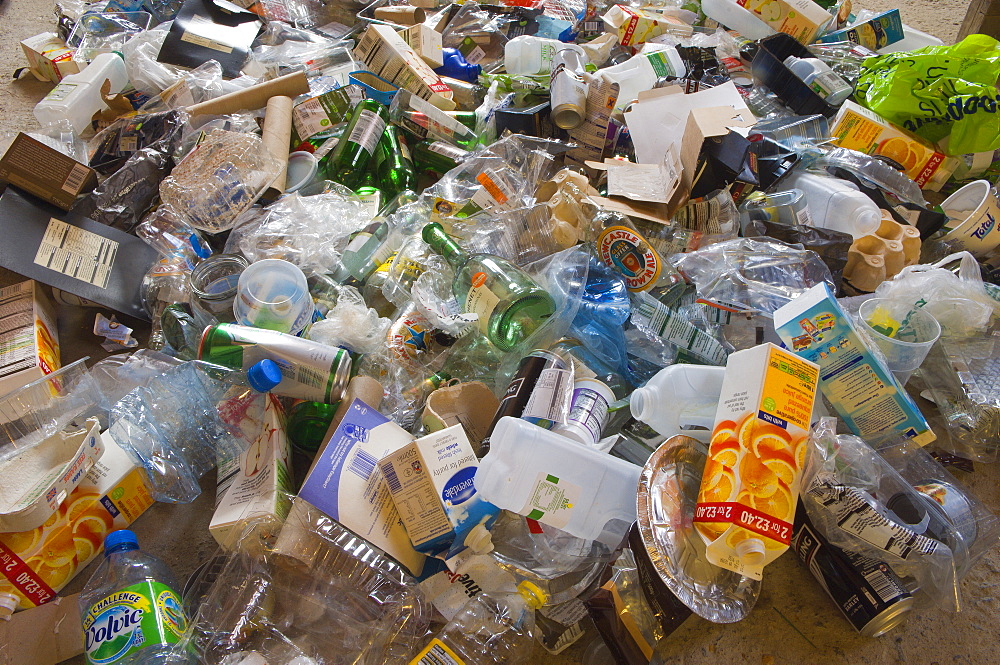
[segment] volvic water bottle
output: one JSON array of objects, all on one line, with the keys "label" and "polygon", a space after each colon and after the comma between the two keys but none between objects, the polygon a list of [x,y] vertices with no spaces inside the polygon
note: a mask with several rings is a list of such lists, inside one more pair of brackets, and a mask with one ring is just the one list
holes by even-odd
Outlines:
[{"label": "volvic water bottle", "polygon": [[179,646],[187,626],[183,605],[175,589],[179,588],[171,572],[162,561],[140,550],[135,533],[129,530],[119,530],[109,533],[105,540],[104,559],[79,596],[87,660],[90,665],[157,665],[161,664],[184,665],[195,662],[193,656]]}]

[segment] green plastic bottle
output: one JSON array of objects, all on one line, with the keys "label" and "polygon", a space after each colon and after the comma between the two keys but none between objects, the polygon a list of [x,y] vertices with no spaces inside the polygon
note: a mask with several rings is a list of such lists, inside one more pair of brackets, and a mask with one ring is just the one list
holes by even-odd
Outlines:
[{"label": "green plastic bottle", "polygon": [[461,249],[438,223],[430,223],[423,227],[422,236],[432,249],[446,259],[454,270],[453,292],[466,313],[476,313],[479,317],[479,328],[495,346],[504,351],[512,350],[528,337],[555,312],[555,304],[551,296],[518,267],[506,260],[490,254],[470,254]]},{"label": "green plastic bottle", "polygon": [[388,110],[382,104],[370,99],[361,100],[354,108],[339,142],[330,154],[326,157],[321,165],[327,178],[340,183],[353,190],[357,189],[363,182],[389,120]]}]

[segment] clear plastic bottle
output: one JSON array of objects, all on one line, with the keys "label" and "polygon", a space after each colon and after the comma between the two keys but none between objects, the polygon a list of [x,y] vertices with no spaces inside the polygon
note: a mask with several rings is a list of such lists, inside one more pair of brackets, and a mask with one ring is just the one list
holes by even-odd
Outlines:
[{"label": "clear plastic bottle", "polygon": [[853,88],[819,58],[798,58],[794,56],[789,56],[783,61],[786,67],[828,103],[833,106],[840,106],[853,92]]},{"label": "clear plastic bottle", "polygon": [[172,573],[162,561],[141,551],[135,534],[128,530],[118,530],[108,534],[105,540],[104,559],[79,596],[87,660],[89,664],[116,665],[178,665],[195,662],[191,654],[179,646],[187,626],[183,605],[175,589],[179,588]]},{"label": "clear plastic bottle", "polygon": [[517,665],[528,663],[531,658],[534,639],[532,635],[535,621],[534,611],[546,603],[547,598],[543,591],[530,582],[521,581],[516,594],[501,594],[481,593],[469,600],[459,612],[425,648],[411,661],[411,665],[439,665],[443,663],[459,663],[483,665]]},{"label": "clear plastic bottle", "polygon": [[175,303],[188,303],[190,295],[190,265],[183,255],[166,256],[148,271],[140,286],[140,294],[143,306],[153,321],[148,346],[152,350],[159,350],[163,348],[166,341],[161,328],[161,315],[168,306]]}]

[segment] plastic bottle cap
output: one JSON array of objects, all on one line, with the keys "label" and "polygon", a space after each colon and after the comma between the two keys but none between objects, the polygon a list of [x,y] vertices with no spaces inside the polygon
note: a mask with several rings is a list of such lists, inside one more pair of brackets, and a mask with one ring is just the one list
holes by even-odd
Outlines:
[{"label": "plastic bottle cap", "polygon": [[19,604],[19,599],[16,595],[6,592],[0,592],[0,619],[5,620],[9,620],[10,617],[17,608]]},{"label": "plastic bottle cap", "polygon": [[136,534],[130,530],[126,529],[121,529],[112,532],[107,535],[104,543],[105,553],[122,544],[131,544],[138,545],[138,540]]},{"label": "plastic bottle cap", "polygon": [[281,382],[282,378],[280,367],[273,361],[268,359],[264,359],[253,365],[247,370],[247,378],[248,382],[253,389],[261,393],[268,392],[274,388]]},{"label": "plastic bottle cap", "polygon": [[525,600],[528,605],[533,609],[537,609],[543,606],[548,600],[548,596],[541,588],[529,581],[523,580],[517,586],[518,592]]},{"label": "plastic bottle cap", "polygon": [[739,542],[734,549],[744,564],[751,565],[759,565],[763,564],[765,557],[765,546],[762,540],[758,538],[749,538]]},{"label": "plastic bottle cap", "polygon": [[471,529],[464,540],[464,544],[476,554],[489,554],[494,548],[490,532],[483,524],[478,524]]}]

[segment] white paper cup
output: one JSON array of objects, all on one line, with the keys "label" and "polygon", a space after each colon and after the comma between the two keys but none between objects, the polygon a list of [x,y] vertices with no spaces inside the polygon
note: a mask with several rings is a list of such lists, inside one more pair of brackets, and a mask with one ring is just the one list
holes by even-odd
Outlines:
[{"label": "white paper cup", "polygon": [[962,187],[942,203],[943,210],[959,211],[966,215],[965,220],[955,225],[942,239],[960,250],[967,250],[978,258],[983,258],[1000,244],[1000,229],[998,223],[1000,212],[996,196],[989,182],[985,180],[979,180]]}]

